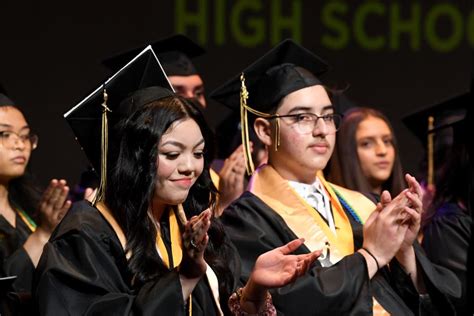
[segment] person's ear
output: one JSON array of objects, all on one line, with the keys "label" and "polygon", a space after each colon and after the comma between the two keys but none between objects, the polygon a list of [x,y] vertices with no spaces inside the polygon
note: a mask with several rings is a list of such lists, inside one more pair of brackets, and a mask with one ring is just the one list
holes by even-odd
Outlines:
[{"label": "person's ear", "polygon": [[261,118],[260,117],[255,119],[254,125],[254,129],[257,136],[261,142],[265,145],[269,147],[272,145],[272,127],[271,123],[267,119]]}]

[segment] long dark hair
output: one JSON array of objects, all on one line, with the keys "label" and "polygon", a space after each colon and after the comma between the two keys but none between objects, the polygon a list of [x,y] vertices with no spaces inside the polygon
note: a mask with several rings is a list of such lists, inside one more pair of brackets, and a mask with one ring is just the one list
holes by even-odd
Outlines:
[{"label": "long dark hair", "polygon": [[332,182],[350,189],[359,191],[365,193],[371,193],[371,189],[368,180],[363,173],[357,151],[356,132],[361,122],[369,117],[374,117],[383,120],[389,128],[392,135],[392,140],[395,151],[395,159],[392,171],[389,178],[382,186],[382,190],[387,190],[393,195],[400,193],[405,187],[402,168],[398,150],[397,140],[392,126],[386,116],[379,111],[372,108],[362,107],[355,107],[346,112],[337,135],[336,147],[330,162],[330,169],[328,179]]},{"label": "long dark hair", "polygon": [[[117,124],[113,138],[109,160],[108,182],[105,197],[105,202],[110,208],[117,221],[123,230],[127,240],[126,251],[131,251],[131,256],[128,262],[129,269],[134,279],[134,286],[138,288],[144,283],[158,277],[165,272],[166,268],[159,257],[155,246],[157,231],[148,214],[155,188],[155,179],[157,171],[156,164],[158,152],[158,145],[162,137],[174,122],[189,118],[197,123],[205,140],[204,167],[203,171],[191,189],[186,200],[183,205],[188,218],[201,212],[215,204],[217,191],[211,180],[209,169],[213,154],[212,135],[199,109],[189,101],[179,96],[170,96],[143,104],[136,104],[137,109],[126,119]],[[225,262],[227,254],[226,245],[227,241],[221,225],[213,219],[208,233],[210,238],[205,255],[206,260],[216,272],[221,282],[222,290],[230,284],[230,274]]]},{"label": "long dark hair", "polygon": [[[37,210],[41,194],[40,188],[36,186],[31,170],[30,164],[31,158],[27,166],[23,175],[17,178],[10,180],[8,186],[8,200],[11,206],[17,207],[26,212],[34,219],[37,221],[38,217]],[[0,105],[0,110],[3,110],[8,107],[18,110],[24,117],[23,111],[19,107],[12,105]]]}]

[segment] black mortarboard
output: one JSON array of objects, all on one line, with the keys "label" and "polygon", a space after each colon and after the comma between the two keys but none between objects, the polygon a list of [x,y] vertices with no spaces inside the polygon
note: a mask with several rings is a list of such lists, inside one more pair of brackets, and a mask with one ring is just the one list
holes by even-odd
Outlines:
[{"label": "black mortarboard", "polygon": [[[150,44],[157,55],[167,76],[186,76],[198,74],[197,70],[190,59],[204,54],[205,50],[200,46],[184,35],[178,34]],[[124,65],[141,51],[144,46],[127,51],[106,59],[102,62],[105,66],[113,71],[116,71]]]},{"label": "black mortarboard", "polygon": [[[322,85],[321,81],[316,77],[328,71],[328,64],[313,53],[288,38],[283,41],[245,69],[239,74],[212,92],[209,96],[234,110],[240,109],[241,117],[242,139],[246,161],[247,173],[252,173],[254,168],[250,152],[249,133],[247,111],[255,115],[269,118],[271,114],[267,112],[273,109],[282,98],[295,91],[314,85]],[[275,135],[276,135],[275,148],[279,147],[279,121],[277,120]]]},{"label": "black mortarboard", "polygon": [[[104,163],[104,156],[101,152],[106,150],[102,146],[108,142],[107,134],[121,119],[130,115],[136,105],[143,104],[168,96],[173,95],[171,86],[152,48],[149,46],[140,53],[101,85],[64,115],[72,129],[78,141],[94,168],[101,171],[101,182],[105,178]],[[131,96],[133,92],[144,88],[148,90],[148,94],[136,93]],[[104,88],[108,96],[104,96]]]},{"label": "black mortarboard", "polygon": [[15,103],[13,101],[4,94],[2,93],[0,93],[0,106],[11,105],[13,105],[14,107]]},{"label": "black mortarboard", "polygon": [[[471,93],[468,92],[457,96],[449,98],[430,106],[424,108],[408,115],[402,119],[403,123],[425,144],[427,139],[427,135],[433,132],[435,132],[451,126],[461,121],[465,118],[468,107],[473,106],[473,98]],[[428,121],[431,116],[433,119],[432,126],[429,126]]]},{"label": "black mortarboard", "polygon": [[426,148],[427,152],[427,180],[428,184],[434,184],[435,164],[445,159],[447,152],[452,145],[454,141],[460,142],[464,142],[465,119],[468,112],[471,111],[474,101],[471,82],[471,91],[449,98],[430,106],[426,107],[407,116],[402,119],[403,123],[418,137]]},{"label": "black mortarboard", "polygon": [[[242,71],[245,77],[245,84],[249,94],[248,105],[254,109],[263,112],[270,110],[275,104],[288,94],[306,87],[322,84],[320,80],[316,77],[326,72],[329,67],[327,63],[313,53],[289,39],[282,42],[256,61]],[[240,96],[241,82],[239,74],[215,90],[209,96],[234,110],[238,110],[240,106]]]}]

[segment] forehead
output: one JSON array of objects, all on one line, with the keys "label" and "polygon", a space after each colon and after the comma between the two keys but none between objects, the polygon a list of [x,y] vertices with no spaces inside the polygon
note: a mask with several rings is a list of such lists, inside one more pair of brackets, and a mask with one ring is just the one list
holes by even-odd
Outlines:
[{"label": "forehead", "polygon": [[196,74],[197,75],[183,76],[169,76],[168,78],[172,86],[183,87],[195,87],[203,85],[203,82],[200,76]]},{"label": "forehead", "polygon": [[370,116],[365,119],[361,121],[357,129],[357,134],[361,136],[363,135],[376,134],[391,134],[390,128],[384,120],[380,118],[372,116]]},{"label": "forehead", "polygon": [[4,106],[0,107],[0,124],[9,125],[15,127],[23,127],[27,125],[27,123],[23,115],[19,110],[14,107],[8,106]]},{"label": "forehead", "polygon": [[162,144],[168,141],[177,141],[183,144],[190,144],[195,145],[195,143],[203,138],[199,125],[192,119],[186,117],[186,119],[175,121],[168,129],[163,135],[161,139],[160,144]]},{"label": "forehead", "polygon": [[320,113],[322,109],[332,104],[326,91],[323,86],[319,85],[315,85],[298,90],[293,92],[289,94],[283,98],[277,111],[279,113],[287,113],[298,107],[303,107],[308,109],[308,112]]}]

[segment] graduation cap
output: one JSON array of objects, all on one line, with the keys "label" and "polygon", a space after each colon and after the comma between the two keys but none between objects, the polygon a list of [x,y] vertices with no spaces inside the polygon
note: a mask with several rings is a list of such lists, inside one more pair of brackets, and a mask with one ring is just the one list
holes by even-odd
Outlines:
[{"label": "graduation cap", "polygon": [[[427,150],[428,160],[428,173],[427,180],[428,184],[434,184],[434,162],[435,148],[434,137],[436,133],[442,135],[452,131],[447,128],[457,128],[463,123],[469,108],[473,106],[474,99],[472,92],[468,92],[444,100],[433,105],[424,108],[408,115],[401,120],[420,140]],[[448,135],[448,143],[452,143],[452,133]]]},{"label": "graduation cap", "polygon": [[15,106],[15,103],[8,97],[6,95],[2,93],[0,93],[0,106],[4,106],[9,105]]},{"label": "graduation cap", "polygon": [[[101,199],[105,187],[108,144],[108,132],[122,119],[129,116],[138,104],[144,104],[171,95],[173,90],[152,48],[148,46],[101,85],[64,115],[76,136],[76,138],[95,170],[100,170],[101,181],[96,201]],[[151,93],[130,96],[134,92],[143,88],[154,89]],[[124,98],[129,101],[132,96],[134,102],[123,102]]]},{"label": "graduation cap", "polygon": [[[252,174],[254,167],[250,154],[250,150],[247,112],[262,117],[273,117],[274,115],[267,112],[272,110],[282,98],[295,91],[314,85],[322,85],[321,81],[316,77],[326,72],[329,67],[327,63],[308,50],[288,39],[283,41],[245,69],[238,75],[228,81],[211,93],[210,97],[234,110],[240,109],[242,138],[246,158],[247,172]],[[277,138],[275,145],[277,150],[279,143],[279,120],[277,120],[276,129]]]},{"label": "graduation cap", "polygon": [[429,106],[405,116],[402,120],[403,122],[416,136],[418,138],[425,144],[428,135],[435,132],[449,127],[458,122],[462,121],[465,117],[469,104],[472,104],[472,96],[470,92],[445,99],[433,105]]},{"label": "graduation cap", "polygon": [[[158,57],[167,76],[188,76],[198,74],[197,70],[190,59],[204,54],[205,50],[200,46],[187,37],[181,34],[178,34],[153,43],[151,45]],[[143,45],[141,47],[129,50],[112,57],[106,59],[101,63],[113,71],[117,71],[119,69],[140,52],[143,48]]]}]

